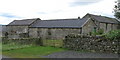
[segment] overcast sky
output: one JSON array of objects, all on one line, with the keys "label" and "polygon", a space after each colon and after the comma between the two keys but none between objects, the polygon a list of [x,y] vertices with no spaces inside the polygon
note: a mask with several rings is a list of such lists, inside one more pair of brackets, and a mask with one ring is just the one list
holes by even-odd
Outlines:
[{"label": "overcast sky", "polygon": [[57,19],[72,18],[77,18],[79,16],[82,18],[85,14],[89,13],[93,14],[106,16],[111,17],[113,17],[113,13],[112,13],[114,5],[116,4],[114,2],[117,0],[0,0],[0,24],[7,24],[14,20],[19,19],[19,20],[22,19],[37,18],[39,18],[43,20],[48,19]]}]

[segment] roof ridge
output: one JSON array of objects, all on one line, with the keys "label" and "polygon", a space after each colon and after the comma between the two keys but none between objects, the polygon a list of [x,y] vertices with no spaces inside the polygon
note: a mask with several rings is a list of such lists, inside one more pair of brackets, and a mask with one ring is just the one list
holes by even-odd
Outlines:
[{"label": "roof ridge", "polygon": [[39,18],[30,18],[32,19],[28,19],[16,20],[19,21],[28,20],[32,20],[41,19]]},{"label": "roof ridge", "polygon": [[111,17],[98,15],[90,14],[88,13],[89,16],[94,19],[99,19],[97,21],[101,22],[112,23],[118,23],[117,19]]},{"label": "roof ridge", "polygon": [[57,21],[68,20],[80,20],[76,18],[77,19],[55,19],[43,20],[41,21]]},{"label": "roof ridge", "polygon": [[116,19],[111,17],[99,15],[91,14],[87,13],[90,15],[94,16],[103,17],[112,19]]}]

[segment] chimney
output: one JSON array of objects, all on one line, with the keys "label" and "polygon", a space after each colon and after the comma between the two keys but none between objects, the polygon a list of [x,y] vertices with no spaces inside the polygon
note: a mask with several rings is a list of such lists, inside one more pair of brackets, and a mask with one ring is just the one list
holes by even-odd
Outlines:
[{"label": "chimney", "polygon": [[77,18],[80,19],[80,17]]}]

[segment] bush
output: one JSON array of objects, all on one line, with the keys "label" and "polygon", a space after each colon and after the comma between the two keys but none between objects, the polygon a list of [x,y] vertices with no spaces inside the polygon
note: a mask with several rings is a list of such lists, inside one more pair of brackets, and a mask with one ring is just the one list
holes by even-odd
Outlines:
[{"label": "bush", "polygon": [[113,30],[105,34],[105,37],[108,39],[112,40],[116,39],[120,39],[120,30]]},{"label": "bush", "polygon": [[101,35],[105,32],[104,31],[103,29],[99,29],[98,31],[90,32],[90,34],[95,35]]}]

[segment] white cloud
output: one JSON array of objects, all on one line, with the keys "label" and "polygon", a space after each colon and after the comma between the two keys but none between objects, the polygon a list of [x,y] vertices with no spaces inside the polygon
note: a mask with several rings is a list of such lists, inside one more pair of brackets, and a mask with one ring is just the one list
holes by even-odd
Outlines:
[{"label": "white cloud", "polygon": [[1,17],[0,15],[0,24],[7,24],[11,22],[15,19],[18,19],[16,18],[11,18]]},{"label": "white cloud", "polygon": [[[106,0],[99,1],[97,0],[0,0],[0,13],[10,13],[8,14],[14,15],[19,17],[21,18],[10,18],[2,16],[0,16],[0,24],[7,24],[16,19],[30,18],[34,18],[49,19],[65,18],[77,18],[78,16],[82,17],[83,16],[87,13],[91,13],[95,14],[106,15],[110,16],[114,14],[112,12],[114,5],[114,0],[108,0],[110,1]],[[72,2],[78,2],[76,1],[83,2],[95,2],[94,4],[84,5],[78,4],[78,6],[75,6],[71,7]]]},{"label": "white cloud", "polygon": [[78,2],[98,2],[102,0],[100,0],[75,0]]}]

